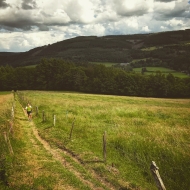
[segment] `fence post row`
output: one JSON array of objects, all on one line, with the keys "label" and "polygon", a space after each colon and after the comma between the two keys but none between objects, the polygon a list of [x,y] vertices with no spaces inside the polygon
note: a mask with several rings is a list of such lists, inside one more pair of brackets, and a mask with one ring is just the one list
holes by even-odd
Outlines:
[{"label": "fence post row", "polygon": [[[156,183],[158,190],[166,190],[166,189],[159,173],[159,169],[154,161],[152,161],[150,168],[152,174]],[[106,143],[107,145],[106,138],[106,130],[103,135],[103,159],[106,164],[106,161],[107,157],[106,152],[107,154],[106,147]],[[5,140],[8,145],[10,153],[13,154],[14,154],[12,147],[10,143],[9,137],[7,136],[6,132],[4,132],[4,136]],[[70,134],[70,140],[71,140],[74,127],[75,119],[75,117],[72,123]],[[18,95],[23,104],[25,100],[25,97],[21,94],[19,93]],[[53,115],[53,126],[57,125],[56,124],[56,115]],[[45,120],[45,112],[43,109],[42,113],[43,123]],[[12,106],[12,120],[14,117],[14,106]],[[37,106],[36,107],[36,115],[40,114],[39,113],[39,110]],[[66,110],[66,120],[68,116],[68,110]],[[10,121],[10,132],[12,129],[12,125]],[[113,163],[112,164],[113,166]]]},{"label": "fence post row", "polygon": [[158,169],[159,169],[154,161],[152,161],[150,168],[152,174],[155,180],[158,190],[166,190],[166,189],[162,180],[159,173]]}]

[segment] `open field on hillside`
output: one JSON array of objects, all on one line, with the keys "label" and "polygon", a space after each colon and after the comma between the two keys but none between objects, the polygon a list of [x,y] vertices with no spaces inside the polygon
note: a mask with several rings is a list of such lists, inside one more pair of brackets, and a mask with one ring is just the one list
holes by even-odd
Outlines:
[{"label": "open field on hillside", "polygon": [[[151,161],[155,161],[158,166],[162,178],[167,189],[178,190],[187,190],[190,185],[189,179],[190,177],[190,163],[189,158],[190,154],[189,139],[190,132],[189,128],[190,124],[190,99],[161,99],[145,98],[93,95],[79,93],[26,91],[21,93],[25,105],[27,101],[31,102],[33,109],[33,118],[41,138],[45,140],[51,145],[66,151],[75,158],[75,164],[80,170],[89,171],[89,180],[92,176],[90,174],[94,173],[111,184],[117,189],[142,189],[156,190],[157,188],[151,175],[150,168]],[[106,157],[106,163],[102,150],[102,140],[104,132],[106,135],[106,148],[107,152]],[[44,112],[44,122],[42,116]]]},{"label": "open field on hillside", "polygon": [[[147,70],[148,71],[143,74],[153,74],[157,72],[158,71],[159,71],[164,74],[166,74],[166,75],[170,73],[175,76],[177,77],[184,78],[190,77],[188,75],[184,73],[178,72],[174,70],[162,67],[146,67]],[[141,73],[142,69],[142,67],[138,68],[135,68],[132,70],[138,73]]]},{"label": "open field on hillside", "polygon": [[107,66],[105,67],[110,67],[118,63],[105,62],[91,62],[89,63],[96,64],[101,64]]},{"label": "open field on hillside", "polygon": [[24,66],[24,68],[34,68],[38,65],[27,65],[29,66]]},{"label": "open field on hillside", "polygon": [[163,47],[157,46],[154,46],[150,47],[140,49],[143,51],[151,51],[162,48]]}]

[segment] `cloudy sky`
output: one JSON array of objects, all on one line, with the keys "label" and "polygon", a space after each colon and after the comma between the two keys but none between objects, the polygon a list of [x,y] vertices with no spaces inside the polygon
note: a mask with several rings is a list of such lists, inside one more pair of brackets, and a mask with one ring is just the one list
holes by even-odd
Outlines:
[{"label": "cloudy sky", "polygon": [[148,33],[164,31],[178,30],[190,28],[190,0],[0,0],[0,51],[15,52],[20,52],[27,51],[35,47],[42,46],[78,36],[88,36],[92,35],[99,36],[123,34],[127,34]]}]

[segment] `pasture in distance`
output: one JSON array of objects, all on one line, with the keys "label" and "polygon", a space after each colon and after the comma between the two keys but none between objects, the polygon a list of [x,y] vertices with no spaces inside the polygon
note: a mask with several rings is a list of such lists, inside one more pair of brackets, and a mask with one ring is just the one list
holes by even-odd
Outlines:
[{"label": "pasture in distance", "polygon": [[[171,73],[173,76],[181,78],[188,78],[189,76],[187,74],[173,70],[168,68],[160,67],[146,67],[147,71],[143,73],[148,75],[151,74],[156,74],[157,72],[161,72],[161,74],[169,75],[167,74]],[[134,72],[141,73],[142,69],[142,67],[138,67],[140,68],[133,68],[133,70]]]}]

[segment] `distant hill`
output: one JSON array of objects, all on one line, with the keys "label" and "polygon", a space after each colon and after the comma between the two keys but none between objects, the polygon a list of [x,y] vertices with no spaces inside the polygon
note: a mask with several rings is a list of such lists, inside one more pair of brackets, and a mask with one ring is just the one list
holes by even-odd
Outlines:
[{"label": "distant hill", "polygon": [[42,58],[62,58],[62,59],[80,62],[80,61],[93,62],[105,62],[126,63],[139,58],[149,58],[152,54],[139,50],[142,48],[146,48],[152,46],[164,46],[168,45],[173,46],[175,45],[177,48],[184,43],[190,41],[190,30],[185,30],[175,31],[155,33],[145,34],[123,35],[119,35],[115,36],[113,35],[100,37],[94,36],[82,36],[58,42],[53,44],[35,48],[23,53],[14,53],[0,52],[0,65],[10,65],[15,67],[20,66],[26,66],[31,65],[38,64]]}]

